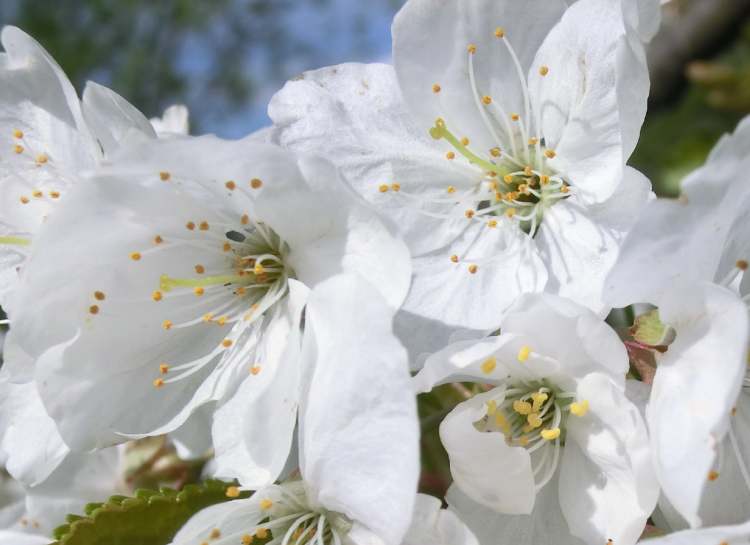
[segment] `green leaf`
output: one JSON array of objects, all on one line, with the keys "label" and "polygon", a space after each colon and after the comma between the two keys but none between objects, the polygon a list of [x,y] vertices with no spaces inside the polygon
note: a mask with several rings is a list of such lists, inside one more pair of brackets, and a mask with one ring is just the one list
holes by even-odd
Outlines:
[{"label": "green leaf", "polygon": [[[167,545],[182,526],[197,512],[209,506],[230,500],[226,492],[232,484],[219,481],[208,481],[198,485],[189,485],[179,492],[165,487],[158,491],[150,490],[137,490],[134,497],[114,496],[105,502],[88,504],[85,508],[86,516],[68,515],[66,524],[57,528],[53,534],[57,541],[52,545]],[[249,497],[249,493],[242,493],[239,498]]]},{"label": "green leaf", "polygon": [[674,340],[675,332],[672,327],[662,322],[659,315],[658,309],[655,309],[637,317],[631,331],[634,339],[644,345],[651,347],[664,346],[668,345]]}]

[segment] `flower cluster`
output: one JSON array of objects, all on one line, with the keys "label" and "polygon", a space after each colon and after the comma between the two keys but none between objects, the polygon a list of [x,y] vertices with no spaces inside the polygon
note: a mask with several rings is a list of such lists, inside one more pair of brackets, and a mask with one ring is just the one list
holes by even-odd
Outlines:
[{"label": "flower cluster", "polygon": [[[189,135],[187,109],[176,105],[152,121],[108,88],[89,82],[80,98],[60,67],[34,39],[15,27],[3,28],[0,66],[0,304],[8,316],[0,390],[0,545],[45,544],[67,514],[130,489],[133,443],[159,439],[187,469],[198,459],[204,476],[232,481],[227,500],[199,511],[168,539],[175,545],[511,545],[632,545],[650,535],[654,544],[746,544],[750,538],[750,384],[748,365],[750,278],[750,188],[742,177],[750,167],[750,119],[720,141],[705,165],[684,180],[680,200],[656,199],[645,176],[627,165],[645,117],[649,85],[645,46],[659,28],[659,0],[407,0],[393,22],[393,64],[348,64],[311,71],[285,84],[268,105],[273,127],[235,141]],[[462,399],[437,416],[453,482],[442,499],[421,493],[419,396],[447,385]],[[617,316],[631,317],[624,327],[615,326]]]}]

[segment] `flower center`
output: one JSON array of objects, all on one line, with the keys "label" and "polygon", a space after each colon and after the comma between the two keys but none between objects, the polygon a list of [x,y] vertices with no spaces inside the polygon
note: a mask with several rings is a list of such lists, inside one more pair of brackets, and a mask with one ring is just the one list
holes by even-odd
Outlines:
[{"label": "flower center", "polygon": [[587,400],[575,401],[576,393],[560,390],[545,380],[528,382],[513,382],[496,388],[497,396],[487,402],[486,413],[484,417],[475,423],[475,427],[482,432],[502,433],[508,445],[527,449],[531,457],[536,487],[538,492],[552,477],[558,464],[560,446],[564,445],[567,421],[570,415],[581,417],[588,413],[589,405]]},{"label": "flower center", "polygon": [[[478,171],[472,180],[459,180],[445,188],[443,193],[439,190],[431,194],[412,194],[404,191],[399,183],[379,185],[380,193],[392,192],[413,206],[416,211],[434,218],[453,220],[463,214],[469,222],[477,222],[489,229],[520,229],[532,237],[536,235],[546,210],[555,203],[571,195],[570,183],[555,165],[556,151],[548,147],[542,130],[541,112],[532,109],[527,77],[516,53],[502,28],[497,28],[494,34],[517,79],[523,104],[523,111],[516,113],[505,108],[500,100],[479,88],[475,68],[475,58],[481,53],[475,44],[467,46],[468,64],[466,87],[458,93],[470,93],[483,125],[495,146],[487,150],[472,149],[470,135],[456,135],[449,129],[450,119],[439,117],[429,132],[435,140],[444,141],[450,146],[445,156],[448,161],[459,161]],[[482,263],[466,258],[478,239],[478,234],[460,254],[449,256],[453,263],[469,262],[468,271],[474,275]],[[434,83],[431,88],[437,102],[437,111],[451,111],[446,107],[446,92],[458,90],[445,88],[439,83]],[[541,78],[551,72],[548,66],[540,66],[539,71]],[[497,55],[490,50],[485,53],[488,60]]]},{"label": "flower center", "polygon": [[[202,255],[213,254],[212,265],[194,264],[195,274],[187,277],[174,277],[164,274],[160,278],[158,289],[151,294],[152,300],[157,303],[172,297],[195,297],[199,302],[180,306],[183,317],[186,313],[189,318],[178,323],[168,319],[161,324],[165,330],[173,330],[200,325],[229,327],[229,333],[211,352],[191,361],[177,363],[163,362],[159,365],[159,377],[152,382],[155,387],[159,388],[192,375],[208,364],[222,358],[228,350],[237,347],[226,359],[231,360],[247,353],[251,344],[257,341],[257,335],[253,336],[250,327],[261,319],[265,312],[286,295],[289,279],[294,277],[294,272],[285,261],[290,248],[275,232],[262,222],[255,222],[246,214],[240,220],[216,226],[205,221],[197,223],[190,221],[185,226],[188,231],[200,234],[199,238],[182,239],[157,235],[154,240],[155,247],[143,252],[133,252],[130,257],[138,262],[149,253],[164,250],[173,245],[185,245],[199,247]],[[262,368],[255,363],[249,370],[252,374],[258,374]]]}]

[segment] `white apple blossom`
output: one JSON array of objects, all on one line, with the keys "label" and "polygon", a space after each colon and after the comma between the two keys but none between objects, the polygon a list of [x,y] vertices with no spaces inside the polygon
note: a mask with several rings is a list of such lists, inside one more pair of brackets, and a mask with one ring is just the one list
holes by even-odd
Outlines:
[{"label": "white apple blossom", "polygon": [[95,167],[109,153],[113,152],[128,133],[135,132],[155,138],[156,134],[147,119],[123,98],[105,87],[89,82],[80,101],[70,82],[53,58],[32,38],[16,27],[5,26],[0,37],[5,51],[0,57],[0,303],[7,312],[12,310],[11,295],[16,286],[18,273],[29,253],[34,236],[50,213],[84,172]]},{"label": "white apple blossom", "polygon": [[[272,544],[322,544],[395,545],[402,543],[412,517],[419,467],[416,404],[410,381],[405,350],[393,334],[391,324],[394,311],[366,281],[350,275],[342,275],[326,281],[312,291],[307,305],[301,369],[307,376],[299,398],[299,467],[302,480],[264,487],[248,499],[234,501],[208,508],[194,516],[174,538],[174,545],[193,544],[208,539],[216,545],[251,542],[254,537],[271,539]],[[458,537],[461,533],[448,515],[437,522],[434,531]],[[245,439],[249,444],[258,439],[254,432],[263,422],[255,422],[245,430]],[[423,509],[419,524],[427,526]]]},{"label": "white apple blossom", "polygon": [[620,242],[650,194],[648,180],[624,164],[634,149],[645,113],[649,82],[642,44],[618,0],[580,0],[569,7],[560,0],[408,0],[393,24],[394,68],[386,65],[347,64],[309,72],[289,83],[272,100],[268,112],[276,125],[275,137],[282,145],[327,156],[342,168],[357,191],[395,221],[414,253],[414,281],[399,321],[402,337],[416,353],[434,350],[457,327],[483,331],[495,329],[501,313],[520,293],[546,290],[567,296],[606,314],[601,292],[604,277],[614,262]]},{"label": "white apple blossom", "polygon": [[[57,422],[62,438],[75,451],[121,442],[125,436],[153,435],[174,431],[199,407],[225,401],[238,389],[251,413],[266,406],[264,396],[292,394],[290,374],[297,373],[299,346],[295,342],[308,289],[339,272],[358,273],[380,289],[391,306],[397,308],[408,288],[410,269],[408,252],[371,210],[341,186],[335,169],[323,160],[299,156],[253,140],[225,141],[214,137],[156,139],[134,138],[89,180],[79,182],[37,236],[34,252],[25,269],[11,328],[19,346],[34,360],[35,379],[48,412]],[[288,451],[294,425],[293,400],[278,398],[278,426],[266,431]]]},{"label": "white apple blossom", "polygon": [[172,105],[165,110],[161,118],[157,117],[149,119],[156,132],[160,137],[178,135],[185,135],[189,134],[189,112],[186,106],[182,105]]},{"label": "white apple blossom", "polygon": [[618,264],[607,280],[607,294],[615,307],[644,302],[658,306],[661,321],[675,331],[675,340],[664,353],[655,355],[658,364],[647,414],[657,472],[665,498],[661,509],[672,528],[705,525],[735,524],[750,518],[750,459],[747,447],[750,442],[750,428],[745,414],[750,385],[747,374],[748,332],[747,300],[750,295],[750,281],[745,273],[750,257],[749,234],[750,192],[742,180],[750,165],[750,118],[744,119],[733,134],[725,136],[713,150],[705,165],[688,176],[682,183],[682,196],[677,200],[661,199],[650,203],[626,240]]},{"label": "white apple blossom", "polygon": [[[551,542],[572,535],[587,543],[606,543],[608,538],[619,544],[635,544],[659,497],[650,457],[646,427],[637,407],[626,398],[624,382],[629,363],[624,346],[614,331],[588,309],[558,296],[539,294],[521,296],[504,317],[501,335],[456,343],[429,357],[415,380],[418,391],[426,391],[440,383],[466,381],[490,385],[487,390],[458,405],[442,422],[439,433],[449,456],[455,486],[472,501],[506,515],[528,515],[508,526],[509,537],[531,536],[542,542]],[[569,529],[560,536],[558,525],[548,524],[549,516],[565,522]],[[536,525],[551,531],[543,537],[531,530]],[[537,496],[546,498],[537,505]],[[512,534],[515,527],[523,530]]]}]

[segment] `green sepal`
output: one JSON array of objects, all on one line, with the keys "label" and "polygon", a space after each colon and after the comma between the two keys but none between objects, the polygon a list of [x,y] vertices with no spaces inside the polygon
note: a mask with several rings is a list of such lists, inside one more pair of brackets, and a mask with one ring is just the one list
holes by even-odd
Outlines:
[{"label": "green sepal", "polygon": [[672,327],[662,322],[657,308],[637,317],[634,324],[631,329],[631,333],[634,339],[645,346],[654,347],[669,345],[675,339],[675,332]]},{"label": "green sepal", "polygon": [[[230,500],[227,494],[227,489],[234,484],[212,480],[203,483],[188,485],[181,491],[165,488],[158,490],[137,490],[132,497],[117,495],[102,503],[89,503],[85,508],[86,516],[68,515],[66,524],[55,529],[53,534],[55,541],[54,545],[166,545],[170,543],[177,532],[194,514],[207,507]],[[245,491],[238,498],[247,498],[251,494]]]}]

